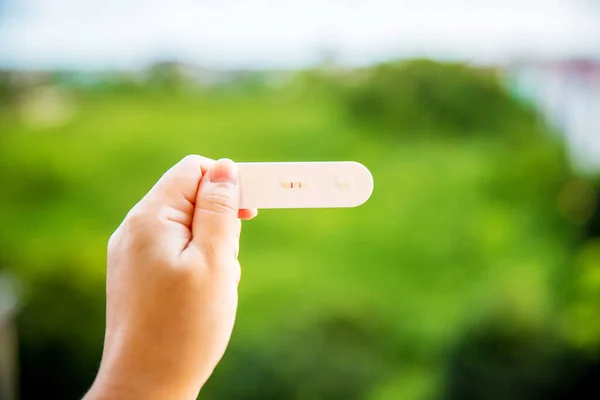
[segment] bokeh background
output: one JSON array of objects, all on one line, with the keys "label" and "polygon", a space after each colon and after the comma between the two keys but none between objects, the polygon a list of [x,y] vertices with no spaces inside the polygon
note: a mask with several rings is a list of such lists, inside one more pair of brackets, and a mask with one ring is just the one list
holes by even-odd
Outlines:
[{"label": "bokeh background", "polygon": [[366,164],[375,176],[375,190],[369,202],[354,210],[263,210],[257,219],[244,224],[240,258],[243,268],[238,320],[229,350],[199,398],[236,400],[389,399],[499,400],[600,398],[600,217],[598,209],[600,158],[600,3],[596,1],[383,1],[275,1],[1,0],[0,15],[0,399],[80,399],[93,380],[100,360],[104,328],[105,249],[108,238],[127,212],[167,168],[189,153],[241,161],[308,161],[353,160]]}]

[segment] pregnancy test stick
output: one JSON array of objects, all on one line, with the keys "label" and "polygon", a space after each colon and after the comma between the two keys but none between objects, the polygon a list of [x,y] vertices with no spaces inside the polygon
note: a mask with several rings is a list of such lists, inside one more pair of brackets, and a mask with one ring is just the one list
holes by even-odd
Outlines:
[{"label": "pregnancy test stick", "polygon": [[246,209],[327,208],[355,207],[361,205],[369,199],[373,190],[373,177],[367,168],[358,162],[259,162],[257,163],[238,163],[241,201],[241,208]]}]

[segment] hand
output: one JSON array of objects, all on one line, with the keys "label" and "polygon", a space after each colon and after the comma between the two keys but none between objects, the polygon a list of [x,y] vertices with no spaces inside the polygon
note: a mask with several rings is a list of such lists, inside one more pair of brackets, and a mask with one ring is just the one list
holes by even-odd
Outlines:
[{"label": "hand", "polygon": [[109,240],[107,275],[107,316],[105,342],[101,365],[95,382],[85,399],[195,399],[224,353],[230,338],[237,310],[237,291],[241,270],[237,259],[241,220],[256,216],[256,210],[238,210],[239,194],[235,164],[229,160],[214,161],[198,156],[188,156],[168,171],[151,190],[129,213]]}]

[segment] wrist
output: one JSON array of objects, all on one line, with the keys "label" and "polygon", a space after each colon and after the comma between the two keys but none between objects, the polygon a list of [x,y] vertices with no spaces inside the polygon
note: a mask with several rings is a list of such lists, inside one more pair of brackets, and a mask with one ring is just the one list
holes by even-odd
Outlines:
[{"label": "wrist", "polygon": [[183,400],[196,400],[199,390],[189,385],[184,385],[174,379],[168,379],[169,372],[164,370],[160,377],[139,367],[142,360],[128,360],[128,362],[119,362],[113,359],[109,361],[103,360],[95,381],[83,400],[162,400],[166,399]]},{"label": "wrist", "polygon": [[125,379],[97,378],[83,400],[162,400],[166,399],[189,400],[196,399],[197,395],[190,392],[171,387],[166,387],[153,384],[135,383],[137,382]]},{"label": "wrist", "polygon": [[108,374],[100,372],[96,378],[91,388],[83,400],[139,400],[146,399],[150,400],[159,399],[162,394],[160,391],[135,379],[130,379],[125,376],[117,376],[117,374]]}]

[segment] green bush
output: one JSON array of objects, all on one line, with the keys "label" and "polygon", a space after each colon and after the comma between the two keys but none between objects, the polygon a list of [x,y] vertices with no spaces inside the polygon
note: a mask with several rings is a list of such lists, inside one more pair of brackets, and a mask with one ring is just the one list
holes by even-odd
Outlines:
[{"label": "green bush", "polygon": [[[481,324],[466,332],[465,336],[449,354],[446,375],[446,383],[443,399],[448,400],[527,400],[535,398],[550,400],[581,398],[576,396],[576,383],[589,367],[585,356],[562,341],[552,331],[537,331],[529,329],[520,329],[518,324],[504,319],[499,319],[488,324]],[[598,395],[599,391],[596,387],[584,398],[596,398],[591,393]]]},{"label": "green bush", "polygon": [[335,315],[331,314],[304,327],[296,328],[289,327],[272,333],[272,340],[239,346],[235,339],[221,364],[199,398],[242,400],[262,399],[266,400],[288,399],[292,400],[313,399],[317,400],[334,399],[363,399],[369,396],[378,382],[386,378],[395,362],[395,353],[387,351],[392,334],[366,316]]},{"label": "green bush", "polygon": [[411,135],[434,134],[469,136],[476,134],[492,135],[509,134],[515,129],[522,131],[531,130],[535,121],[535,114],[514,101],[502,85],[496,74],[460,64],[446,64],[425,60],[418,60],[409,62],[385,63],[365,72],[365,76],[351,88],[347,96],[347,110],[354,120],[385,128],[390,135]]}]

